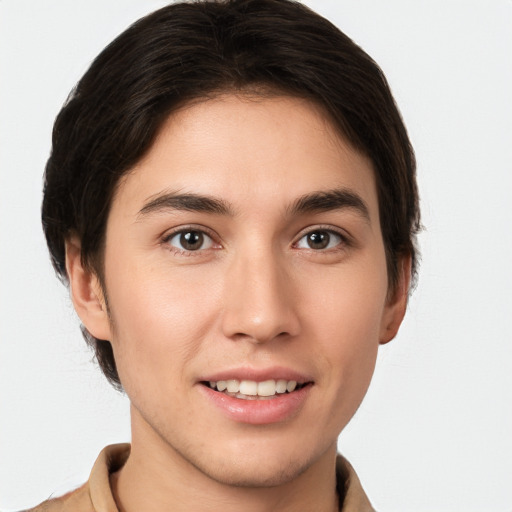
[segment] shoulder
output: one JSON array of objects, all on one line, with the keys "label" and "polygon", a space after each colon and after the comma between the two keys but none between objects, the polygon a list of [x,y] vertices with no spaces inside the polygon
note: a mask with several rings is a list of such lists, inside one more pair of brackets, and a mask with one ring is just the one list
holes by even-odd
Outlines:
[{"label": "shoulder", "polygon": [[77,489],[55,499],[50,499],[31,509],[22,512],[93,512],[94,510],[89,491],[89,484],[87,483]]},{"label": "shoulder", "polygon": [[128,458],[130,451],[130,445],[126,443],[107,446],[101,451],[93,467],[88,481],[77,489],[57,498],[50,499],[31,509],[21,512],[92,512],[99,510],[106,512],[118,512],[110,487],[110,475],[122,467]]}]

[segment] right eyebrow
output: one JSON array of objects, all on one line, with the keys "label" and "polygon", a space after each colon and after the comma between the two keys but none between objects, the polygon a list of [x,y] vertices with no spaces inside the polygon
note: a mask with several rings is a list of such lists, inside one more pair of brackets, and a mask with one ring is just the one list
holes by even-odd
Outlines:
[{"label": "right eyebrow", "polygon": [[155,196],[151,196],[137,214],[138,218],[144,217],[150,214],[161,212],[168,210],[176,210],[211,213],[221,215],[234,216],[232,207],[226,201],[210,196],[190,193],[166,192]]},{"label": "right eyebrow", "polygon": [[316,213],[337,210],[349,209],[356,213],[367,222],[370,223],[370,217],[369,208],[361,196],[354,191],[346,188],[329,190],[322,190],[310,193],[300,197],[292,204],[289,210],[292,214],[311,213]]}]

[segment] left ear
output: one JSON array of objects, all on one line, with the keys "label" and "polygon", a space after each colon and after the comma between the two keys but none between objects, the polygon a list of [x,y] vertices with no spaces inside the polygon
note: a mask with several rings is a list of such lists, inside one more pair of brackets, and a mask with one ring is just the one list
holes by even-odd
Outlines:
[{"label": "left ear", "polygon": [[407,306],[409,290],[411,279],[411,256],[407,255],[402,257],[399,263],[399,272],[398,281],[392,294],[388,296],[382,319],[380,336],[379,341],[380,344],[386,344],[396,336],[405,314]]}]

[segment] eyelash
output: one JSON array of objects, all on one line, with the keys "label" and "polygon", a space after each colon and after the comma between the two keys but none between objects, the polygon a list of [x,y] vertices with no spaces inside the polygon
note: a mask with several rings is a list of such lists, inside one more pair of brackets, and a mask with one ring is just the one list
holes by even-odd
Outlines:
[{"label": "eyelash", "polygon": [[[190,256],[200,255],[205,250],[221,248],[220,243],[216,242],[214,234],[210,232],[203,227],[195,226],[182,227],[165,235],[162,239],[162,243],[171,251],[181,255]],[[350,238],[345,234],[331,227],[323,226],[308,227],[301,233],[296,242],[292,244],[294,248],[301,249],[298,245],[303,239],[316,233],[328,234],[332,238],[332,234],[340,240],[332,247],[328,247],[331,242],[330,238],[327,247],[318,249],[304,247],[303,249],[316,253],[330,253],[346,249],[352,245]],[[205,248],[201,248],[194,250],[184,248],[182,249],[171,244],[171,240],[179,235],[189,234],[191,233],[197,233],[204,237],[208,238],[210,246]]]}]

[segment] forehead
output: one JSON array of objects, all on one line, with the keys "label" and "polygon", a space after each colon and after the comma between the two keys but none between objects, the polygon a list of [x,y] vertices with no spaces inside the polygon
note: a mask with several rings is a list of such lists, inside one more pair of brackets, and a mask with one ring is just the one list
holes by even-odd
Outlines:
[{"label": "forehead", "polygon": [[112,206],[113,210],[123,209],[137,211],[152,197],[166,190],[200,194],[218,197],[242,209],[258,208],[262,212],[278,205],[284,207],[299,197],[314,191],[345,188],[353,190],[366,199],[371,215],[378,217],[374,174],[371,161],[347,142],[320,107],[306,100],[284,96],[272,97],[260,97],[241,95],[224,95],[212,99],[191,103],[170,115],[162,127],[152,147],[142,160],[121,180]]}]

